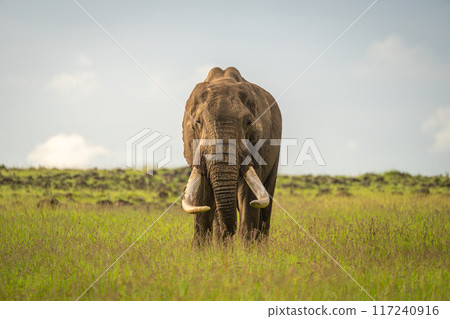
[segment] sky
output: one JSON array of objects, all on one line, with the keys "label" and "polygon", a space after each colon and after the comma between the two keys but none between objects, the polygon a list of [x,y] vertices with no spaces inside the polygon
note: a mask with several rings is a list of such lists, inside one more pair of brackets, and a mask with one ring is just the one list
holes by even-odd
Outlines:
[{"label": "sky", "polygon": [[[287,165],[280,166],[279,172],[285,174],[314,174],[355,175],[371,172],[376,173],[394,169],[415,174],[429,175],[450,173],[450,1],[379,1],[325,53],[321,55],[374,1],[78,1],[99,24],[101,28],[72,0],[56,1],[0,1],[0,164],[18,167],[38,166],[57,167],[126,167],[126,141],[145,128],[171,138],[154,156],[164,157],[166,148],[170,148],[170,159],[166,167],[184,166],[181,125],[185,103],[195,85],[203,81],[211,67],[236,67],[247,80],[262,87],[277,98],[283,118],[283,137],[293,139],[298,144],[289,146]],[[327,165],[320,166],[314,157],[298,166],[295,162],[306,139],[312,139]],[[298,80],[286,93],[281,95],[297,78]]]}]

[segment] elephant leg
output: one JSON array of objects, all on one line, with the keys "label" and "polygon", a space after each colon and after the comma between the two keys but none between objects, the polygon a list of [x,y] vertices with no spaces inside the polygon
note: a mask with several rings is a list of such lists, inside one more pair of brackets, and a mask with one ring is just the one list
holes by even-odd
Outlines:
[{"label": "elephant leg", "polygon": [[268,237],[269,235],[271,215],[272,208],[273,202],[272,198],[273,198],[276,185],[277,174],[278,168],[278,160],[277,160],[271,170],[268,177],[264,183],[264,185],[271,198],[269,205],[261,210],[260,229],[261,233],[264,237]]},{"label": "elephant leg", "polygon": [[251,201],[257,199],[245,181],[241,180],[238,185],[238,205],[240,220],[239,234],[243,237],[249,240],[257,239],[259,235],[260,229],[260,209],[251,206],[250,203]]},{"label": "elephant leg", "polygon": [[213,196],[212,191],[209,184],[203,175],[200,182],[200,190],[195,198],[192,199],[192,204],[196,206],[201,206],[205,205],[211,208],[209,211],[200,213],[194,215],[194,230],[193,245],[201,246],[206,242],[211,240],[212,236],[213,229],[214,213],[216,209]]},{"label": "elephant leg", "polygon": [[194,232],[193,245],[200,246],[211,240],[212,236],[214,216],[214,211],[212,208],[210,211],[201,213],[194,216]]}]

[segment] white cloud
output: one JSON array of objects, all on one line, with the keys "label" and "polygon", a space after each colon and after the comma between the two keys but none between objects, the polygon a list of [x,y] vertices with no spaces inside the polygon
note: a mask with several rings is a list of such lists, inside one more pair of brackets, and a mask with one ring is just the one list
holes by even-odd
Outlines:
[{"label": "white cloud", "polygon": [[43,143],[36,146],[32,152],[28,154],[27,160],[34,166],[40,166],[62,168],[85,168],[92,164],[92,160],[99,156],[109,152],[106,148],[99,146],[89,144],[83,137],[77,134],[59,134],[52,137]]},{"label": "white cloud", "polygon": [[49,85],[50,88],[55,90],[61,93],[68,93],[74,90],[81,90],[85,92],[90,92],[94,86],[95,74],[92,72],[82,71],[84,72],[80,72],[70,73],[63,73],[55,75],[52,79]]},{"label": "white cloud", "polygon": [[394,34],[381,41],[376,41],[369,46],[366,58],[363,61],[364,65],[357,70],[356,74],[361,77],[366,78],[380,77],[383,78],[399,77],[404,78],[413,78],[429,76],[445,75],[441,67],[435,64],[429,52],[421,46],[407,46],[402,39]]},{"label": "white cloud", "polygon": [[79,54],[77,57],[77,63],[80,67],[85,68],[91,67],[93,64],[93,63],[92,59],[87,56],[88,55],[83,54]]},{"label": "white cloud", "polygon": [[76,64],[76,69],[70,72],[66,72],[55,74],[52,78],[48,85],[49,88],[59,93],[65,94],[70,93],[74,94],[87,93],[91,92],[94,87],[96,80],[96,74],[88,69],[93,65],[92,60],[87,55],[83,54],[79,54],[76,56],[74,56]]},{"label": "white cloud", "polygon": [[424,131],[433,135],[434,141],[433,148],[437,151],[446,151],[450,150],[450,107],[440,107],[423,123],[422,128]]}]

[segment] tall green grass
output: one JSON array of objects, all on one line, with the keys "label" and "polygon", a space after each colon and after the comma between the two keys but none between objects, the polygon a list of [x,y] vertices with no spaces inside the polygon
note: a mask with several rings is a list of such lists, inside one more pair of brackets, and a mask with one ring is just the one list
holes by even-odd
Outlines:
[{"label": "tall green grass", "polygon": [[[187,175],[186,170],[166,171],[143,184],[140,174],[130,171],[89,171],[13,170],[0,170],[0,300],[75,300],[95,280],[158,218],[181,191]],[[449,300],[449,237],[450,199],[446,176],[438,176],[433,187],[433,178],[417,177],[402,177],[391,172],[383,175],[372,175],[367,185],[362,175],[354,181],[345,177],[280,177],[275,198],[304,229],[376,300]],[[178,201],[80,300],[370,300],[369,296],[319,247],[280,207],[274,205],[270,238],[265,244],[250,244],[237,237],[229,246],[216,243],[200,248],[192,248],[193,219],[182,211]],[[164,190],[169,197],[160,196]],[[396,183],[389,174],[399,179]],[[100,202],[108,198],[111,203]],[[141,186],[134,185],[141,179]],[[418,190],[428,188],[429,192]]]}]

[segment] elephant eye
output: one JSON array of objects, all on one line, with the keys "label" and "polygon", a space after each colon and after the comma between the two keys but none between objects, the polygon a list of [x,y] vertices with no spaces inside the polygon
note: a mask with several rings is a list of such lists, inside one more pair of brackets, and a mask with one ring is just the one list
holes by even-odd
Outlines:
[{"label": "elephant eye", "polygon": [[201,121],[200,119],[198,120],[194,120],[192,126],[193,129],[197,129],[197,128],[201,127]]}]

